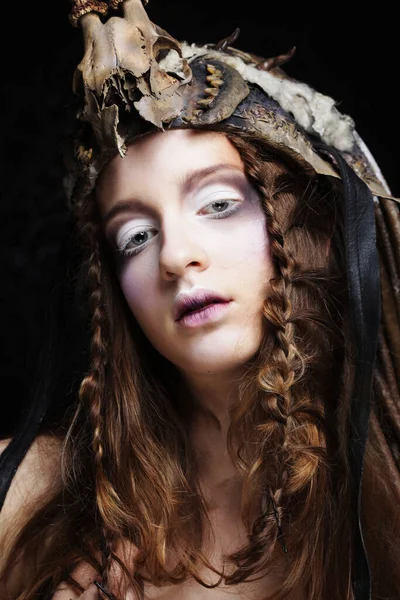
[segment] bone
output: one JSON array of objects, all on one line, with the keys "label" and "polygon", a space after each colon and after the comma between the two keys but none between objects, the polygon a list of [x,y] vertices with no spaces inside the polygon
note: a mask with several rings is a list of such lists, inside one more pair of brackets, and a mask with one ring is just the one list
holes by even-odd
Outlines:
[{"label": "bone", "polygon": [[97,14],[106,15],[108,11],[108,7],[107,3],[97,0],[81,0],[79,1],[75,0],[69,17],[70,21],[73,26],[77,27],[80,20],[86,15],[91,14]]},{"label": "bone", "polygon": [[219,88],[213,87],[209,88],[205,88],[205,90],[204,90],[206,94],[213,97],[217,96],[219,92]]},{"label": "bone", "polygon": [[213,102],[214,98],[210,97],[209,98],[203,99],[198,100],[197,103],[198,105],[203,107],[208,108],[211,103]]},{"label": "bone", "polygon": [[221,87],[223,84],[224,83],[222,79],[216,78],[218,79],[213,79],[210,81],[211,85],[211,86],[216,87]]},{"label": "bone", "polygon": [[260,70],[269,71],[273,69],[281,66],[289,61],[293,56],[296,50],[296,47],[293,47],[290,51],[285,54],[280,55],[276,57],[270,58],[263,60],[256,65],[256,68]]},{"label": "bone", "polygon": [[139,23],[146,23],[146,25],[150,25],[150,29],[152,29],[150,21],[144,8],[143,4],[141,0],[125,0],[122,5],[124,16],[126,20],[130,23],[135,26]]},{"label": "bone", "polygon": [[216,49],[219,50],[224,51],[231,45],[236,41],[240,33],[240,29],[236,28],[232,34],[218,42],[216,45]]},{"label": "bone", "polygon": [[213,65],[211,64],[207,64],[207,71],[212,75],[209,75],[215,78],[219,78],[222,77],[222,71]]}]

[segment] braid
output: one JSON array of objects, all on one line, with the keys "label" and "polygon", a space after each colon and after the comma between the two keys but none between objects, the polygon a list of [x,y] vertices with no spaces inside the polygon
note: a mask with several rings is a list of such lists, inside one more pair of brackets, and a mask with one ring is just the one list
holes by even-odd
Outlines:
[{"label": "braid", "polygon": [[[266,417],[255,429],[261,437],[261,443],[265,451],[264,455],[272,466],[271,478],[267,487],[267,501],[263,500],[263,514],[255,521],[250,539],[256,552],[262,557],[269,537],[271,550],[278,538],[281,542],[283,550],[287,552],[282,523],[284,515],[283,498],[286,494],[298,491],[309,481],[316,468],[315,456],[300,457],[298,466],[302,468],[307,460],[307,478],[299,477],[293,467],[295,457],[291,440],[291,433],[297,428],[294,419],[296,410],[293,394],[293,384],[300,380],[305,371],[305,357],[297,347],[295,338],[296,326],[294,322],[291,296],[294,280],[299,281],[300,265],[285,245],[285,233],[290,214],[282,220],[277,210],[286,199],[285,194],[293,191],[293,174],[285,172],[280,174],[271,180],[271,169],[269,157],[263,157],[263,163],[259,158],[259,154],[247,141],[235,136],[228,136],[240,153],[248,175],[259,191],[263,200],[263,210],[266,216],[275,273],[275,277],[271,279],[268,296],[264,302],[264,316],[269,333],[273,331],[275,341],[267,363],[262,365],[258,372],[257,383],[261,392],[260,405]],[[252,475],[263,467],[263,461],[259,459],[252,468]],[[308,413],[303,407],[298,407],[298,412]],[[319,419],[318,411],[313,408]]]},{"label": "braid", "polygon": [[88,248],[88,256],[86,264],[85,283],[88,293],[88,305],[91,317],[90,363],[89,372],[82,380],[79,391],[79,399],[82,406],[87,407],[92,430],[92,452],[93,452],[97,502],[99,513],[101,540],[100,544],[101,558],[102,584],[107,587],[107,580],[112,561],[113,543],[109,529],[106,525],[105,502],[109,493],[115,497],[116,493],[104,470],[103,461],[104,414],[105,376],[108,359],[108,345],[109,328],[104,304],[103,291],[103,270],[100,252],[100,229],[97,213],[98,208],[93,198],[89,197],[85,202],[85,206],[77,207],[78,217],[78,226],[86,248]]},{"label": "braid", "polygon": [[[290,457],[288,450],[288,422],[293,402],[291,389],[296,377],[296,373],[299,369],[299,357],[294,340],[295,326],[290,320],[292,313],[292,304],[289,297],[292,285],[291,276],[295,271],[297,265],[295,261],[285,249],[283,233],[276,217],[274,205],[280,193],[279,188],[274,194],[270,201],[265,186],[262,180],[258,182],[264,198],[264,209],[269,225],[269,233],[271,241],[271,251],[278,277],[273,278],[270,283],[271,291],[264,305],[264,315],[269,325],[275,328],[275,344],[270,357],[270,363],[265,365],[258,374],[257,383],[264,392],[261,404],[267,415],[275,421],[278,437],[276,449],[281,448],[280,453],[274,452],[275,461],[276,483],[269,488],[269,494],[282,543],[282,547],[286,552],[286,547],[281,526],[282,516],[281,500],[288,477],[286,466]],[[251,175],[256,180],[260,180],[259,168],[254,163]],[[259,430],[263,432],[264,427],[260,425]]]}]

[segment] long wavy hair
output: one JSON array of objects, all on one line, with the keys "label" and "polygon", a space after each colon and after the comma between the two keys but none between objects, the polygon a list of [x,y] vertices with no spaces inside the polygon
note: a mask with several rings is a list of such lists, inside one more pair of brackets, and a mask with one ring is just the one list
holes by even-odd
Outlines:
[{"label": "long wavy hair", "polygon": [[[228,585],[253,580],[269,572],[278,560],[286,559],[285,579],[279,591],[264,596],[270,600],[281,600],[300,584],[309,600],[351,600],[353,519],[350,472],[347,457],[349,408],[354,371],[354,349],[348,312],[343,221],[344,208],[340,181],[324,178],[312,178],[253,137],[224,133],[241,155],[249,181],[259,191],[270,239],[274,273],[263,308],[263,338],[257,353],[246,365],[246,372],[238,383],[238,402],[231,409],[227,441],[229,454],[242,480],[241,510],[248,537],[244,546],[226,556],[223,570],[211,565],[203,552],[204,526],[209,520],[199,484],[196,456],[187,433],[190,419],[190,393],[177,368],[156,351],[143,334],[130,311],[119,286],[114,256],[105,241],[94,195],[75,207],[76,224],[83,255],[80,292],[87,304],[91,324],[90,363],[65,426],[60,427],[62,489],[57,491],[18,533],[2,578],[28,557],[36,556],[36,569],[25,578],[18,600],[49,597],[63,580],[83,591],[70,575],[79,562],[88,562],[97,570],[105,588],[113,563],[122,571],[120,597],[124,598],[124,586],[131,585],[141,599],[145,580],[154,584],[179,583],[191,576],[204,586],[213,588],[199,577],[199,565],[206,565]],[[396,542],[389,517],[382,526],[376,517],[377,501],[386,515],[396,512],[399,501],[392,495],[385,471],[386,464],[373,409],[364,467],[363,506],[367,545],[373,573],[373,599],[394,597],[400,585],[392,570],[397,560]],[[116,551],[119,544],[129,541],[136,550],[133,572]],[[169,548],[177,558],[173,568],[166,563]]]}]

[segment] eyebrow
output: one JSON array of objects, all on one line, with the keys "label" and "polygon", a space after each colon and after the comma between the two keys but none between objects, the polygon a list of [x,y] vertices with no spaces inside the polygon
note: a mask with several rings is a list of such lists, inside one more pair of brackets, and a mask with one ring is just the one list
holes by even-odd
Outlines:
[{"label": "eyebrow", "polygon": [[[180,181],[179,184],[182,194],[187,194],[191,191],[204,179],[224,170],[229,170],[239,172],[244,175],[243,169],[234,165],[224,163],[189,171]],[[115,205],[106,212],[102,219],[103,228],[118,214],[134,210],[139,210],[148,212],[153,210],[144,202],[136,198],[130,198],[130,199],[118,201]]]}]

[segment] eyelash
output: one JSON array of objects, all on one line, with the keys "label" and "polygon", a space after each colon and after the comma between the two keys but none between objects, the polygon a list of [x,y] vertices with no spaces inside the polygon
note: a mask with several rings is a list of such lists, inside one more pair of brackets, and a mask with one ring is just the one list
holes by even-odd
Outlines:
[{"label": "eyelash", "polygon": [[[126,243],[122,248],[117,248],[117,253],[124,258],[131,257],[136,255],[140,252],[146,247],[150,240],[146,240],[143,244],[134,249],[126,249],[132,238],[136,235],[140,233],[147,233],[155,228],[149,228],[148,230],[144,229],[139,231],[135,234],[129,237]],[[214,219],[220,219],[225,218],[238,211],[240,207],[240,202],[236,200],[217,200],[206,206],[211,206],[214,204],[229,202],[235,203],[229,208],[225,211],[220,213],[215,213],[215,216],[209,218]]]}]

